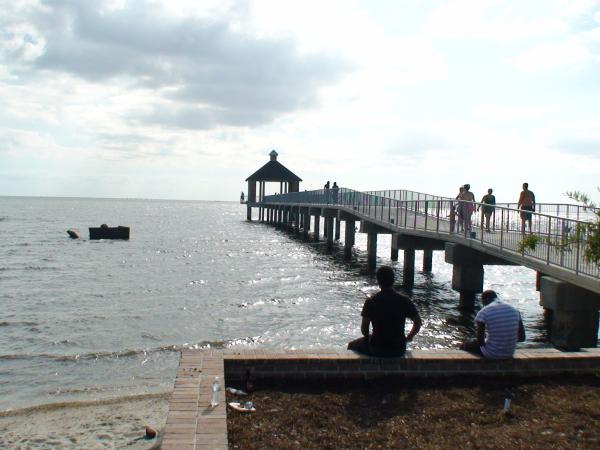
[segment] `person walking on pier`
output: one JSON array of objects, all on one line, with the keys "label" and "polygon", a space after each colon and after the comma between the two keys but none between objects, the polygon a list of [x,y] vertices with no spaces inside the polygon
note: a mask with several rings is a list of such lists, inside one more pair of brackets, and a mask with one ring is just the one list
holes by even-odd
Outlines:
[{"label": "person walking on pier", "polygon": [[[348,349],[369,355],[378,356],[403,356],[406,350],[406,343],[411,341],[421,328],[422,322],[419,314],[415,306],[409,297],[394,290],[393,286],[395,275],[393,269],[388,266],[382,266],[377,270],[376,277],[381,291],[366,299],[361,313],[362,317],[361,331],[364,336],[348,343]],[[405,336],[405,322],[407,317],[412,321],[412,327],[409,333]],[[370,325],[372,325],[372,332],[370,335]]]},{"label": "person walking on pier", "polygon": [[459,196],[461,201],[459,207],[462,212],[464,233],[470,237],[472,215],[475,210],[474,202],[475,200],[474,194],[470,190],[470,184],[465,184],[462,192]]},{"label": "person walking on pier", "polygon": [[525,233],[525,223],[528,222],[530,235],[532,232],[532,212],[535,211],[535,206],[536,202],[534,193],[528,189],[528,183],[523,183],[522,187],[523,189],[520,194],[517,207],[521,210],[520,214],[522,223],[521,231],[523,236]]},{"label": "person walking on pier", "polygon": [[324,189],[325,203],[329,204],[330,186],[330,181],[328,180],[324,186]]},{"label": "person walking on pier", "polygon": [[[487,194],[482,197],[481,203],[484,203],[483,210],[483,215],[485,219],[485,230],[490,233],[490,219],[495,210],[495,206],[496,202],[495,196],[491,193],[494,191],[490,188],[487,192]],[[480,211],[480,206],[478,206],[477,210]],[[483,222],[482,227],[483,229]]]},{"label": "person walking on pier", "polygon": [[498,299],[496,292],[492,290],[485,290],[480,297],[484,306],[477,314],[475,318],[477,337],[462,344],[461,349],[474,353],[482,355],[487,358],[496,359],[512,358],[516,348],[516,344],[525,340],[525,331],[520,314],[515,307]]},{"label": "person walking on pier", "polygon": [[338,183],[334,181],[332,188],[331,186],[332,199],[334,204],[337,204],[338,200],[338,196],[339,188],[337,184]]},{"label": "person walking on pier", "polygon": [[458,220],[456,230],[459,234],[461,232],[464,227],[461,203],[460,202],[461,197],[464,191],[464,186],[460,186],[458,195],[454,198],[457,200],[457,216]]},{"label": "person walking on pier", "polygon": [[449,220],[449,232],[451,233],[455,233],[457,215],[456,208],[452,203],[450,207]]}]

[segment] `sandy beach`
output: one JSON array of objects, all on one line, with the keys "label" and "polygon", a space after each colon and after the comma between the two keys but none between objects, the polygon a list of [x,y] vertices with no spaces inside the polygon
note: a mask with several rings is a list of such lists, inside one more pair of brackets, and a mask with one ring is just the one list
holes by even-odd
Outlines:
[{"label": "sandy beach", "polygon": [[[136,450],[157,448],[160,441],[160,433],[165,424],[168,410],[168,400],[170,392],[165,393],[126,397],[113,400],[78,402],[45,405],[0,413],[0,448],[12,449],[29,448],[50,448],[73,449],[77,448],[100,449],[126,448]],[[159,437],[154,439],[145,439],[145,426],[150,426],[159,431]]]}]

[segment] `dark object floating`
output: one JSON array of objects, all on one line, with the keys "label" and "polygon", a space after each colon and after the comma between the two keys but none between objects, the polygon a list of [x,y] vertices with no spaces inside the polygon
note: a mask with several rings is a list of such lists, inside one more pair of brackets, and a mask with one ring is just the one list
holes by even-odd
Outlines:
[{"label": "dark object floating", "polygon": [[130,233],[130,228],[123,226],[113,227],[109,227],[105,224],[103,224],[99,227],[89,227],[90,240],[99,239],[121,239],[128,240]]},{"label": "dark object floating", "polygon": [[79,239],[79,236],[77,232],[71,229],[70,228],[67,232],[70,238],[75,239]]}]

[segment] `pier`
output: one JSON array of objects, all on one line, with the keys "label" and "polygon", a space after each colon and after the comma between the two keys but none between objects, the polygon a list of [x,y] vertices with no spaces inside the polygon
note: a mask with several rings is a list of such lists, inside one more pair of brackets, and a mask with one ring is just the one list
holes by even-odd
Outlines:
[{"label": "pier", "polygon": [[[480,213],[476,213],[470,230],[457,233],[450,221],[451,211],[459,209],[461,200],[407,190],[359,191],[347,188],[323,189],[300,192],[300,178],[277,161],[277,151],[270,152],[270,161],[248,178],[247,220],[253,220],[253,208],[258,209],[258,221],[301,236],[306,241],[325,241],[328,248],[333,249],[335,243],[343,238],[344,257],[351,258],[356,231],[367,234],[367,263],[369,269],[375,270],[377,258],[377,241],[385,234],[391,239],[391,261],[398,260],[400,249],[403,254],[402,284],[408,291],[414,286],[415,252],[423,252],[423,271],[432,272],[433,251],[444,251],[445,261],[453,266],[452,289],[458,292],[458,304],[460,308],[473,309],[477,294],[483,292],[485,265],[516,265],[536,270],[536,288],[540,293],[540,303],[551,320],[551,340],[556,347],[569,350],[596,346],[598,339],[600,300],[600,267],[584,258],[587,235],[581,234],[575,239],[575,231],[593,219],[595,213],[586,207],[569,204],[536,204],[536,211],[531,213],[532,233],[523,235],[521,228],[521,213],[516,204],[502,203],[495,205],[489,231],[484,229],[483,204],[473,202],[476,207],[481,207]],[[273,195],[266,195],[265,182],[280,183],[280,193]],[[531,245],[523,245],[526,236]],[[256,182],[260,189],[256,195]]]},{"label": "pier", "polygon": [[[569,238],[571,231],[584,224],[589,211],[576,205],[538,204],[538,211],[532,213],[532,235],[538,238],[533,248],[520,248],[522,240],[520,211],[515,203],[496,205],[490,233],[484,230],[483,220],[475,220],[470,231],[458,233],[452,230],[449,218],[451,209],[460,204],[457,200],[404,190],[363,192],[341,187],[336,193],[326,189],[264,196],[260,202],[248,205],[248,218],[252,219],[251,208],[255,206],[264,212],[258,219],[263,222],[301,235],[306,240],[318,241],[324,239],[329,248],[343,236],[344,254],[350,258],[354,244],[356,231],[367,234],[367,257],[369,268],[375,270],[377,255],[377,242],[381,235],[389,235],[391,240],[391,260],[398,260],[399,250],[403,251],[403,285],[407,290],[414,286],[415,251],[423,251],[423,271],[432,271],[432,256],[434,251],[445,251],[445,262],[453,264],[452,289],[458,292],[459,307],[472,308],[477,294],[483,291],[485,265],[521,265],[537,271],[536,286],[540,293],[540,304],[552,318],[552,343],[559,348],[572,349],[596,346],[598,333],[598,312],[600,308],[600,274],[598,266],[584,258],[585,236],[573,243]],[[321,237],[321,221],[324,231]]]}]

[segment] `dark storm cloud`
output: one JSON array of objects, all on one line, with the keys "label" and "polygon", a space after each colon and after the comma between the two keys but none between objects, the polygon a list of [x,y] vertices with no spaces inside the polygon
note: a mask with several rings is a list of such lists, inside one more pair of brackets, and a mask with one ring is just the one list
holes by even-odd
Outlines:
[{"label": "dark storm cloud", "polygon": [[164,14],[156,4],[138,1],[129,2],[124,8],[108,10],[99,2],[71,0],[45,1],[45,9],[34,17],[34,23],[46,42],[45,51],[34,63],[38,69],[68,73],[91,81],[108,83],[118,79],[129,83],[135,88],[151,88],[168,100],[169,106],[157,105],[154,112],[135,117],[139,121],[189,128],[210,128],[220,125],[252,126],[269,122],[279,115],[317,104],[319,88],[337,82],[351,68],[347,63],[332,55],[322,54],[301,55],[292,39],[259,39],[244,33],[232,31],[226,18],[176,18]]}]

